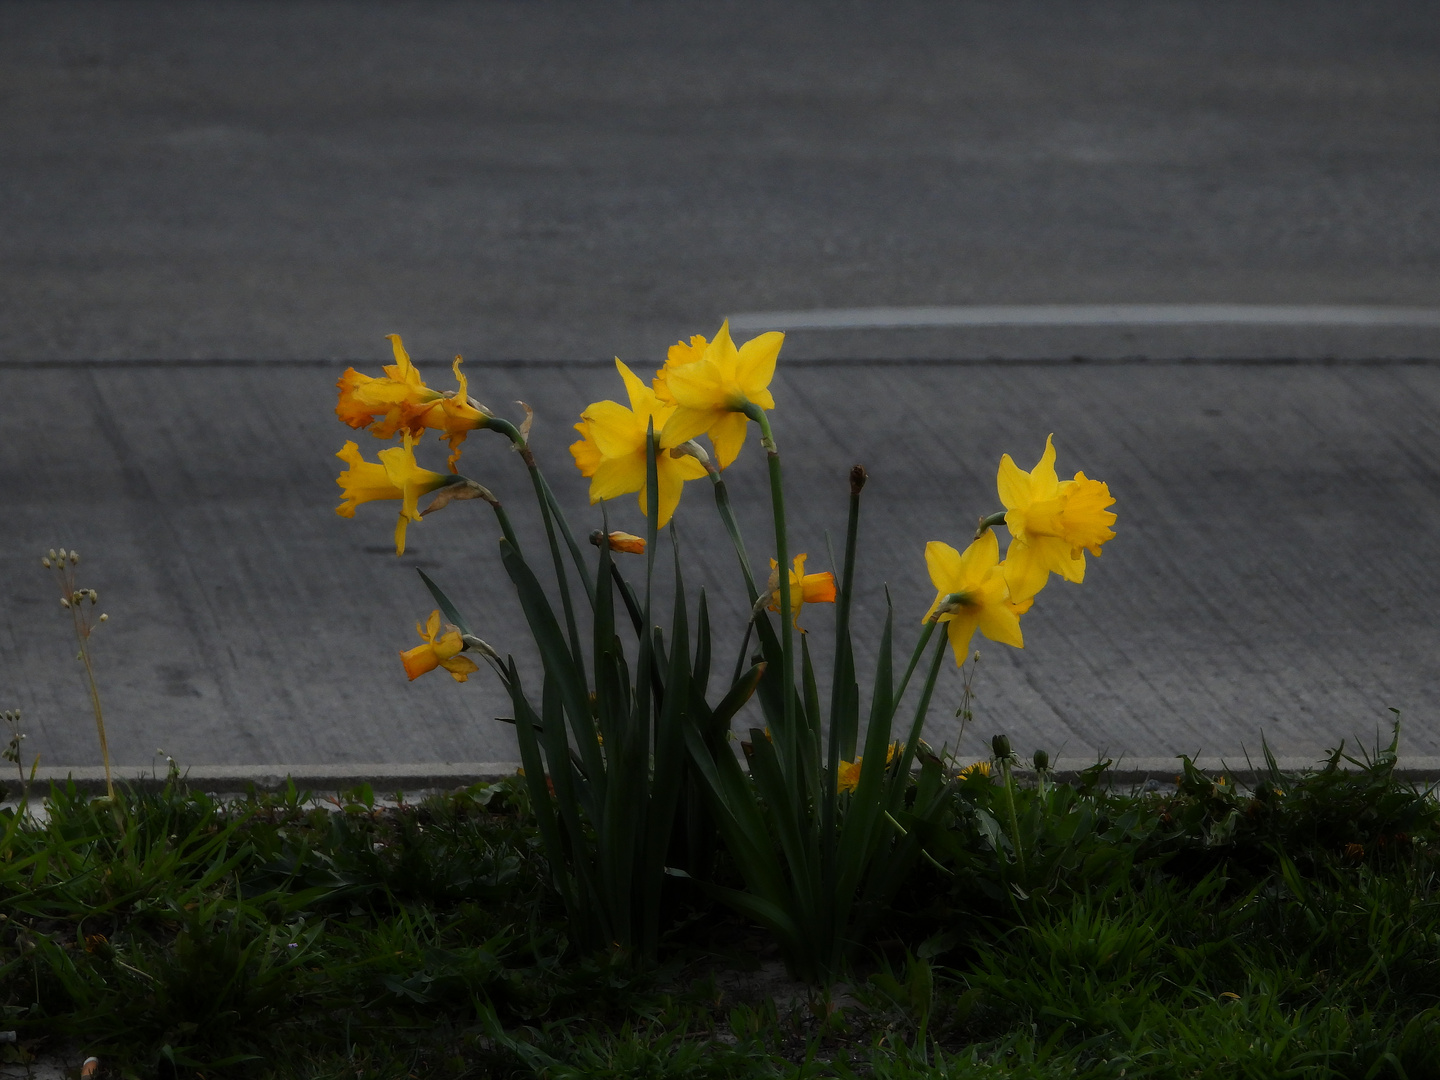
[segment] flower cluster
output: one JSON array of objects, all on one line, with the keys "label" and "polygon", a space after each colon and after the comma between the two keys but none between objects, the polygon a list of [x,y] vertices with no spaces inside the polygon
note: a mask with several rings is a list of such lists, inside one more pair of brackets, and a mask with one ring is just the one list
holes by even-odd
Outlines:
[{"label": "flower cluster", "polygon": [[658,524],[663,528],[674,514],[685,481],[706,476],[709,457],[693,440],[708,435],[719,470],[728,468],[744,446],[751,412],[775,408],[769,385],[773,377],[783,334],[767,332],[737,348],[731,339],[727,322],[710,342],[700,334],[669,348],[666,362],[648,388],[621,360],[614,361],[627,389],[629,407],[608,399],[588,405],[575,427],[581,437],[570,449],[580,473],[591,480],[591,504],[637,491],[641,512],[648,515],[647,436],[652,430],[662,453],[657,456]]},{"label": "flower cluster", "polygon": [[1002,456],[997,479],[998,495],[1006,509],[1002,518],[1012,538],[1003,563],[999,556],[999,543],[986,518],[981,533],[964,552],[937,540],[927,544],[925,558],[937,595],[924,621],[945,622],[957,665],[963,665],[976,629],[990,639],[1023,648],[1020,620],[1053,573],[1078,584],[1084,578],[1086,550],[1099,557],[1102,545],[1116,535],[1111,527],[1118,518],[1106,508],[1114,503],[1106,484],[1077,473],[1073,480],[1059,481],[1055,468],[1055,452],[1052,435],[1038,464],[1027,474],[1006,454]]}]

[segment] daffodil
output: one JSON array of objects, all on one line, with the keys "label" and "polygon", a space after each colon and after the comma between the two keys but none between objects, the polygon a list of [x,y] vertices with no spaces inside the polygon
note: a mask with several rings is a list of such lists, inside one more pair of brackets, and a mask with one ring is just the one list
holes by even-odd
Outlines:
[{"label": "daffodil", "polygon": [[[799,629],[798,620],[802,605],[808,603],[834,603],[836,596],[836,588],[833,574],[829,572],[810,574],[804,572],[807,555],[802,553],[794,557],[790,578],[790,601],[793,624]],[[771,559],[771,574],[768,586],[770,593],[769,610],[778,612],[780,608],[778,565],[775,559]]]},{"label": "daffodil", "polygon": [[340,392],[336,410],[338,417],[354,429],[369,427],[376,437],[389,438],[403,430],[418,438],[426,428],[437,430],[450,447],[449,467],[453,470],[460,455],[460,446],[469,431],[487,426],[493,414],[469,398],[467,378],[461,373],[461,358],[457,356],[452,367],[457,383],[457,391],[444,393],[427,386],[405,350],[399,335],[389,335],[396,363],[383,368],[385,375],[376,379],[349,367],[336,384]]},{"label": "daffodil", "polygon": [[1076,584],[1084,579],[1086,550],[1099,557],[1102,545],[1116,535],[1111,527],[1118,517],[1106,509],[1115,502],[1105,483],[1087,478],[1083,472],[1077,472],[1073,480],[1060,481],[1056,475],[1053,437],[1047,436],[1046,449],[1034,469],[1026,474],[1007,454],[1002,457],[997,478],[998,493],[1006,509],[1005,521],[1012,538],[1004,567],[1012,601],[1021,602],[1042,590],[1052,572]]},{"label": "daffodil", "polygon": [[422,520],[416,504],[419,496],[450,484],[462,482],[461,477],[433,472],[419,467],[415,460],[412,437],[406,432],[403,445],[380,450],[378,463],[365,462],[356,443],[348,440],[336,456],[347,462],[347,468],[335,481],[343,488],[344,500],[335,510],[339,516],[350,518],[358,505],[375,500],[400,500],[402,504],[395,530],[397,556],[404,553],[407,522]]},{"label": "daffodil", "polygon": [[447,626],[447,632],[437,639],[440,629],[440,614],[437,610],[432,612],[424,628],[418,622],[415,628],[425,643],[400,653],[407,677],[412,681],[421,675],[440,667],[448,671],[456,682],[466,682],[469,674],[479,669],[469,657],[461,655],[464,646],[459,629]]},{"label": "daffodil", "polygon": [[989,639],[1023,648],[1018,606],[1010,601],[1004,570],[1000,566],[998,541],[993,531],[987,530],[962,553],[944,542],[932,541],[927,544],[925,558],[932,582],[938,591],[926,619],[945,623],[958,666],[963,664],[968,656],[968,645],[977,627]]},{"label": "daffodil", "polygon": [[784,335],[771,331],[754,338],[737,349],[730,336],[727,321],[710,343],[699,337],[672,347],[669,361],[656,378],[664,384],[663,394],[677,406],[668,418],[661,436],[661,447],[673,448],[701,434],[708,434],[715,449],[719,468],[727,468],[740,452],[746,436],[748,420],[743,412],[750,404],[769,411],[775,404],[769,388]]},{"label": "daffodil", "polygon": [[[575,428],[583,437],[569,447],[580,472],[591,479],[590,500],[592,504],[632,492],[638,492],[641,512],[649,515],[647,480],[647,429],[652,423],[658,435],[675,408],[665,404],[618,357],[615,364],[626,386],[630,404],[629,408],[611,400],[596,402],[587,407]],[[678,504],[684,481],[705,476],[705,468],[694,456],[658,452],[656,461],[658,490],[658,525],[667,525]]]}]

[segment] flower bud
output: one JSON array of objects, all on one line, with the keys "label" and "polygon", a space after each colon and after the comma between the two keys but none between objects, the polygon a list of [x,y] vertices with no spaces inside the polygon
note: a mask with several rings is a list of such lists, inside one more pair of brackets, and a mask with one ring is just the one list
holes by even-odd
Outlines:
[{"label": "flower bud", "polygon": [[52,567],[51,561],[47,556],[42,559],[42,566],[48,569]]},{"label": "flower bud", "polygon": [[73,564],[78,564],[80,558],[77,551],[72,550],[69,555],[69,561]]},{"label": "flower bud", "polygon": [[103,623],[108,621],[108,614],[102,613],[99,617],[99,622]]},{"label": "flower bud", "polygon": [[1037,749],[1034,753],[1033,758],[1034,768],[1039,772],[1043,772],[1049,769],[1050,762],[1048,753],[1042,749]]},{"label": "flower bud", "polygon": [[57,558],[57,553],[55,549],[49,549],[47,553],[48,557],[53,560]]},{"label": "flower bud", "polygon": [[63,608],[68,609],[71,607],[71,602],[68,598],[62,597],[60,601]]},{"label": "flower bud", "polygon": [[850,490],[852,497],[860,494],[868,478],[869,477],[862,465],[858,465],[853,466],[850,472]]},{"label": "flower bud", "polygon": [[992,749],[994,756],[998,759],[1004,759],[1010,757],[1012,752],[1011,745],[1008,737],[1001,735],[997,735],[992,738]]}]

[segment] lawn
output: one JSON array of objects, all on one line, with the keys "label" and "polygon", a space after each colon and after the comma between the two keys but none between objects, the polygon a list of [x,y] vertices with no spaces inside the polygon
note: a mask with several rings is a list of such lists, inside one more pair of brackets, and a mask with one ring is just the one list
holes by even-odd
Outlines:
[{"label": "lawn", "polygon": [[[385,806],[366,787],[321,800],[293,790],[225,802],[189,788],[176,772],[161,790],[122,789],[112,801],[52,787],[40,815],[4,811],[0,988],[13,1063],[70,1047],[101,1058],[103,1075],[241,1077],[1121,1077],[1440,1077],[1440,809],[1432,795],[1393,778],[1394,746],[1358,760],[1339,755],[1306,775],[1265,774],[1248,788],[1180,763],[1175,785],[1151,793],[1112,790],[1101,765],[1067,784],[1040,770],[974,769],[951,785],[946,811],[923,839],[924,855],[863,942],[853,942],[844,980],[824,987],[789,979],[772,936],[708,897],[714,889],[676,876],[667,880],[656,960],[620,948],[585,950],[572,938],[521,779]],[[721,849],[711,876],[720,886],[741,882]]]}]

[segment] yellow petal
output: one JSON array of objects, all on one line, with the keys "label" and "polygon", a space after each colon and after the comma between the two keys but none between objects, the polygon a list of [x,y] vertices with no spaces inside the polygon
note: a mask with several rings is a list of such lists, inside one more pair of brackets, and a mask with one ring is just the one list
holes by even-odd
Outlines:
[{"label": "yellow petal", "polygon": [[642,412],[645,404],[654,402],[654,393],[616,356],[615,364],[626,386],[627,392],[631,405],[631,410],[635,413]]},{"label": "yellow petal", "polygon": [[954,547],[939,541],[929,541],[925,550],[925,559],[932,583],[940,593],[945,594],[957,591],[962,578],[962,566],[960,553]]},{"label": "yellow petal", "polygon": [[978,609],[965,607],[957,611],[947,625],[947,632],[954,654],[957,666],[963,666],[969,655],[969,646],[978,622]]},{"label": "yellow petal", "polygon": [[[739,348],[736,363],[736,380],[741,390],[749,400],[764,408],[773,408],[773,401],[767,389],[774,376],[778,355],[784,340],[784,333],[770,331],[752,339]],[[762,402],[761,397],[770,399],[768,404]]]},{"label": "yellow petal", "polygon": [[748,429],[748,419],[743,413],[729,412],[718,415],[707,432],[716,452],[717,464],[722,470],[729,467],[737,457],[744,444]]},{"label": "yellow petal", "polygon": [[987,530],[981,536],[972,542],[961,556],[960,584],[954,591],[967,591],[980,585],[985,579],[990,569],[998,563],[999,559],[998,539],[993,530]]},{"label": "yellow petal", "polygon": [[607,400],[590,404],[581,415],[588,426],[589,434],[602,456],[609,458],[618,458],[634,454],[638,450],[643,453],[645,442],[645,427],[638,423],[635,413],[616,402]]},{"label": "yellow petal", "polygon": [[438,635],[440,627],[440,614],[437,608],[432,613],[427,621],[425,634],[423,635],[428,642],[433,643]]},{"label": "yellow petal", "polygon": [[1037,498],[1050,498],[1058,487],[1058,479],[1055,468],[1056,451],[1053,445],[1053,434],[1047,436],[1046,447],[1041,459],[1031,473],[1032,490]]},{"label": "yellow petal", "polygon": [[638,491],[646,484],[646,464],[643,455],[630,454],[619,458],[606,458],[600,463],[591,479],[590,498],[592,504],[615,498],[624,494]]},{"label": "yellow petal", "polygon": [[1023,649],[1023,639],[1018,614],[1008,605],[1002,602],[998,604],[982,606],[977,613],[977,625],[981,632],[989,639]]},{"label": "yellow petal", "polygon": [[997,476],[997,487],[1000,500],[1007,509],[1023,508],[1028,506],[1031,500],[1029,475],[1019,468],[1008,453],[1002,455]]},{"label": "yellow petal", "polygon": [[468,657],[462,655],[458,655],[447,659],[441,660],[438,665],[448,671],[457,683],[462,683],[468,681],[468,675],[478,670],[478,665]]},{"label": "yellow petal", "polygon": [[681,404],[670,416],[661,430],[660,446],[665,449],[670,449],[705,433],[720,418],[729,414],[723,410],[705,409],[693,409]]},{"label": "yellow petal", "polygon": [[1002,567],[1009,590],[1010,599],[1017,603],[1028,600],[1043,589],[1048,579],[1049,569],[1040,559],[1034,543],[1021,538],[1012,540]]}]

